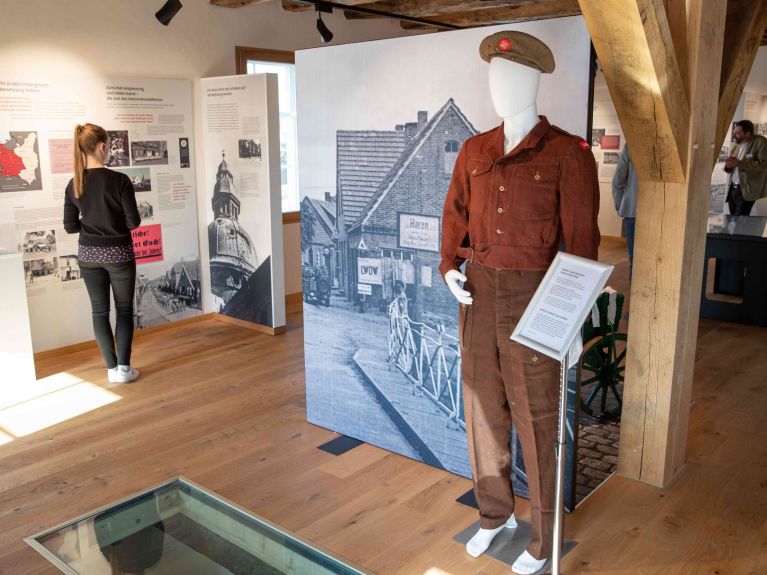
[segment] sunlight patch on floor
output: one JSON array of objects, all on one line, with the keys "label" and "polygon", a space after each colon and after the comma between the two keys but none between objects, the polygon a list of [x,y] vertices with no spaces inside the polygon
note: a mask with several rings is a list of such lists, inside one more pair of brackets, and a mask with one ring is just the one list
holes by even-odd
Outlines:
[{"label": "sunlight patch on floor", "polygon": [[0,444],[11,442],[14,437],[22,437],[50,427],[119,400],[120,396],[97,385],[66,372],[63,372],[11,390],[3,389],[2,398],[0,402],[0,430]]},{"label": "sunlight patch on floor", "polygon": [[0,445],[3,445],[9,443],[13,441],[14,437],[0,430]]}]

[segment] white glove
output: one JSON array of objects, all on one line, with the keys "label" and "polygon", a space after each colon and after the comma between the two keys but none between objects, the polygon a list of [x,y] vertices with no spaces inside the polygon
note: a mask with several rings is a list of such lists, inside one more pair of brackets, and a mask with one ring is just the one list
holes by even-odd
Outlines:
[{"label": "white glove", "polygon": [[447,272],[444,277],[446,283],[452,294],[461,304],[470,305],[474,302],[471,293],[463,289],[462,285],[459,285],[459,281],[463,285],[467,280],[466,276],[459,271],[454,269]]}]

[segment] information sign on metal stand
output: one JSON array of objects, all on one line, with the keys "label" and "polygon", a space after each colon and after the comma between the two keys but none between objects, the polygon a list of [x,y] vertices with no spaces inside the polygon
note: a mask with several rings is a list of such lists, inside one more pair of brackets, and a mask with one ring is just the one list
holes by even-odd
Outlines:
[{"label": "information sign on metal stand", "polygon": [[563,535],[564,472],[565,464],[567,400],[567,369],[578,360],[574,352],[580,353],[580,346],[574,348],[575,339],[580,337],[580,331],[598,296],[601,292],[613,270],[612,266],[565,253],[559,251],[511,336],[512,339],[561,362],[561,382],[556,455],[556,502],[554,524],[552,558],[552,575],[559,575]]}]

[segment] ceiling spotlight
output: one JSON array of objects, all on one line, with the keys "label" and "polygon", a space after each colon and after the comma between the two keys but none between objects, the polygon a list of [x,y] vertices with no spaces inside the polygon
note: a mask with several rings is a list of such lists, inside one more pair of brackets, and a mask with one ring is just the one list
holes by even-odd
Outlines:
[{"label": "ceiling spotlight", "polygon": [[316,26],[321,38],[322,42],[325,43],[331,42],[333,38],[333,34],[325,24],[322,19],[322,12],[332,13],[332,7],[328,7],[323,5],[319,1],[316,5],[316,10],[318,15],[317,24]]},{"label": "ceiling spotlight", "polygon": [[182,7],[182,4],[180,0],[167,0],[161,9],[157,11],[155,15],[158,21],[164,25],[167,26]]}]

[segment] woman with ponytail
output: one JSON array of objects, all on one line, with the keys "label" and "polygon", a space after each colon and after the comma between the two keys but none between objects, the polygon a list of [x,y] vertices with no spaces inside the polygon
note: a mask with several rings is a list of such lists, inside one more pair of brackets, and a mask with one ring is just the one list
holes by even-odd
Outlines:
[{"label": "woman with ponytail", "polygon": [[[74,134],[74,156],[73,177],[66,188],[64,210],[64,228],[69,233],[79,233],[78,252],[78,264],[91,301],[94,334],[108,370],[108,380],[113,383],[123,383],[136,380],[140,373],[130,365],[130,360],[134,325],[133,314],[136,268],[131,231],[139,226],[141,222],[131,181],[127,175],[105,168],[110,152],[107,132],[102,127],[92,124],[77,125]],[[114,297],[116,312],[116,325],[114,335],[110,322],[110,287]]]}]

